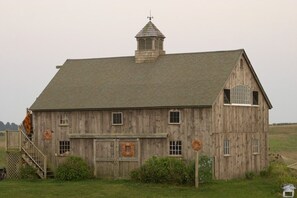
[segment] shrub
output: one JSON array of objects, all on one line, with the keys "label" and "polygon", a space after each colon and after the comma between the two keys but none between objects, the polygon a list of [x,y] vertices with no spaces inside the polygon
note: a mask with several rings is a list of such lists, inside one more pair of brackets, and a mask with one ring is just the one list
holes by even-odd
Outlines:
[{"label": "shrub", "polygon": [[212,170],[212,158],[209,157],[205,155],[201,155],[199,159],[199,182],[204,183],[204,182],[208,182],[212,181],[213,177]]},{"label": "shrub", "polygon": [[[193,184],[195,180],[195,164],[193,161],[189,162],[186,162],[179,159],[168,157],[158,157],[154,156],[148,160],[139,168],[132,171],[130,175],[133,180],[135,180],[146,183],[165,183],[186,184]],[[207,182],[212,179],[211,164],[211,160],[206,156],[201,158],[199,165],[199,178],[200,182]]]},{"label": "shrub", "polygon": [[245,174],[245,178],[251,180],[254,178],[255,174],[254,172],[246,172]]},{"label": "shrub", "polygon": [[90,178],[91,174],[90,169],[87,164],[82,158],[73,156],[69,156],[64,163],[58,166],[56,173],[56,178],[59,180],[66,181],[81,180],[85,179]]},{"label": "shrub", "polygon": [[31,180],[38,179],[38,177],[36,171],[38,171],[34,168],[26,164],[24,165],[20,168],[20,175],[21,179],[29,179]]},{"label": "shrub", "polygon": [[287,167],[286,164],[279,162],[272,162],[269,167],[269,176],[275,178],[276,181],[278,186],[282,186],[283,184],[287,184],[289,183],[297,185],[297,180],[296,173],[292,170]]}]

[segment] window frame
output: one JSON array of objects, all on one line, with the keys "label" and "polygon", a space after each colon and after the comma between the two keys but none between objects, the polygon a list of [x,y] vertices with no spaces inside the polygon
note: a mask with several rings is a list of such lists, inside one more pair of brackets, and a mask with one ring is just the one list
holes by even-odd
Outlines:
[{"label": "window frame", "polygon": [[60,140],[59,143],[59,155],[65,155],[68,151],[70,154],[71,146],[70,141],[68,140]]},{"label": "window frame", "polygon": [[[112,112],[111,117],[113,127],[114,126],[118,126],[123,125],[123,112]],[[121,123],[114,123],[115,119],[114,121],[114,115],[115,115],[117,114],[121,115],[120,119],[121,117],[120,121],[121,119]]]},{"label": "window frame", "polygon": [[230,149],[230,140],[228,139],[224,139],[223,144],[223,155],[226,156],[231,156]]},{"label": "window frame", "polygon": [[183,151],[182,147],[183,149],[182,145],[182,141],[180,140],[171,140],[169,141],[169,145],[168,149],[169,148],[168,152],[169,156],[174,157],[178,157],[182,156],[182,149]]},{"label": "window frame", "polygon": [[59,116],[59,126],[69,126],[69,117],[67,113],[61,113]]},{"label": "window frame", "polygon": [[[181,111],[179,110],[169,110],[168,113],[168,124],[174,124],[178,125],[181,124]],[[179,114],[178,118],[178,122],[171,122],[171,113],[179,113],[178,116]],[[173,119],[175,119],[174,117]]]},{"label": "window frame", "polygon": [[259,139],[253,138],[252,141],[252,154],[255,155],[259,154],[260,152],[260,144]]},{"label": "window frame", "polygon": [[253,91],[252,94],[252,105],[257,106],[259,105],[259,92],[257,91]]},{"label": "window frame", "polygon": [[231,90],[229,89],[224,89],[224,104],[231,104]]}]

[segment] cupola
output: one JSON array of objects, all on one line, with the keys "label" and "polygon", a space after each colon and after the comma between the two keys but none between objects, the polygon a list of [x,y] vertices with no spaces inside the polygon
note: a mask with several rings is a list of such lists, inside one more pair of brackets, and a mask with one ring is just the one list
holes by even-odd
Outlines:
[{"label": "cupola", "polygon": [[165,37],[156,26],[152,23],[151,18],[150,19],[150,20],[143,28],[135,37],[137,41],[137,49],[135,52],[135,62],[138,63],[154,62],[160,55],[164,55],[165,51],[163,49],[163,42],[165,38]]}]

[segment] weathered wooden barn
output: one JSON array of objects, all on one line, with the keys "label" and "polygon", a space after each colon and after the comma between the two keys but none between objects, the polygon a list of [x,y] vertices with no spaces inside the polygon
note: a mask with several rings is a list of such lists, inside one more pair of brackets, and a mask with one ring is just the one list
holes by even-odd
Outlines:
[{"label": "weathered wooden barn", "polygon": [[36,146],[47,158],[47,163],[53,170],[66,156],[73,155],[80,156],[86,160],[92,168],[96,177],[117,178],[123,178],[128,177],[130,171],[138,167],[152,156],[169,156],[193,161],[195,154],[191,147],[192,140],[198,139],[203,142],[202,153],[214,158],[214,175],[216,179],[227,179],[241,177],[248,171],[259,171],[268,165],[268,144],[267,140],[269,119],[269,110],[272,106],[244,50],[221,51],[194,53],[172,54],[166,54],[163,45],[165,37],[150,20],[141,31],[136,35],[137,45],[135,56],[127,57],[103,58],[68,60],[61,66],[57,73],[33,104],[30,109],[33,113],[33,132],[32,140]]}]

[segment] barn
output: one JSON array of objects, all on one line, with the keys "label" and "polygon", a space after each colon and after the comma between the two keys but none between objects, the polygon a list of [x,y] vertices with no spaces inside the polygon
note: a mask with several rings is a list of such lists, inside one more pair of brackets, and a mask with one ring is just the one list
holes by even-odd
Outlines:
[{"label": "barn", "polygon": [[[95,176],[101,178],[129,178],[129,172],[143,164],[147,159],[153,156],[167,156],[189,160],[194,160],[195,154],[190,145],[195,138],[203,142],[201,153],[210,156],[213,160],[214,178],[219,179],[228,179],[242,177],[249,171],[258,172],[268,165],[268,141],[269,110],[272,106],[248,58],[246,53],[243,49],[224,51],[166,54],[163,45],[165,37],[150,20],[136,36],[137,46],[134,56],[126,57],[99,58],[89,59],[69,59],[61,66],[56,74],[30,108],[32,115],[33,134],[30,138],[34,144],[47,159],[45,164],[54,170],[69,155],[81,156],[91,167]],[[40,167],[47,168],[43,163]]]}]

